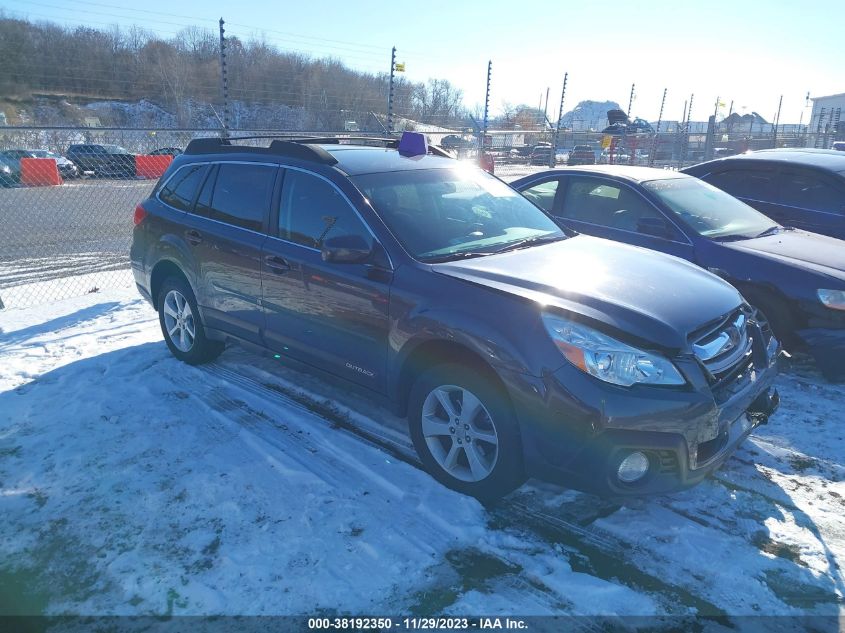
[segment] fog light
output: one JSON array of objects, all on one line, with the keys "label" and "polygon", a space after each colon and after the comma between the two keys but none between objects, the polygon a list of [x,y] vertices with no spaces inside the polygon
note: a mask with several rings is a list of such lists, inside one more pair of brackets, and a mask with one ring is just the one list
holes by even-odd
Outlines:
[{"label": "fog light", "polygon": [[633,483],[641,479],[648,471],[650,465],[648,457],[642,452],[636,451],[628,455],[620,464],[617,472],[617,476],[620,481],[626,483]]}]

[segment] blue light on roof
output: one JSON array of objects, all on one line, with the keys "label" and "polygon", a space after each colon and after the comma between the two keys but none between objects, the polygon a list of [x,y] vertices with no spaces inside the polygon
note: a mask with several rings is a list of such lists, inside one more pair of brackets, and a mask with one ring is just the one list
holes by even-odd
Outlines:
[{"label": "blue light on roof", "polygon": [[424,134],[416,132],[411,132],[407,131],[402,134],[398,148],[398,152],[402,155],[407,157],[423,155],[427,154],[428,150],[427,140]]}]

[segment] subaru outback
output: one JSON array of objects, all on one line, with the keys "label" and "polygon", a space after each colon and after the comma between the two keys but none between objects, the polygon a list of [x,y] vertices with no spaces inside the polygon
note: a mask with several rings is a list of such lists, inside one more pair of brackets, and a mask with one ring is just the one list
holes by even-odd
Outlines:
[{"label": "subaru outback", "polygon": [[218,139],[196,139],[175,159],[150,196],[135,208],[131,266],[140,292],[157,309],[165,342],[175,357],[193,365],[214,359],[232,341],[329,373],[388,400],[409,420],[410,436],[424,466],[440,483],[486,500],[504,495],[532,476],[603,494],[620,495],[666,492],[692,486],[718,467],[757,424],[765,422],[779,402],[772,385],[777,370],[778,342],[732,285],[681,259],[597,238],[563,232],[546,214],[495,177],[427,145],[424,136],[407,132],[401,140],[309,139],[274,140],[264,148]]}]

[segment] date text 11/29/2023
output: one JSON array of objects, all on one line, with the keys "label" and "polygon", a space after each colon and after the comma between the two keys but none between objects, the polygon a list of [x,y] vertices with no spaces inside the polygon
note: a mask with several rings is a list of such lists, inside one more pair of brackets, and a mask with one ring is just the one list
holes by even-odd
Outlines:
[{"label": "date text 11/29/2023", "polygon": [[308,619],[308,630],[364,630],[369,629],[382,631],[395,629],[399,630],[527,630],[527,624],[524,620],[516,618],[486,617],[476,618],[454,617],[424,617],[402,618],[370,617],[320,617]]}]

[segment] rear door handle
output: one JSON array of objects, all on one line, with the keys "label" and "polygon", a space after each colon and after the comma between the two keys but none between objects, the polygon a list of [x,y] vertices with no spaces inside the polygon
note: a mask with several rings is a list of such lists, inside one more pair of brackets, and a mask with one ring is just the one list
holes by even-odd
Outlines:
[{"label": "rear door handle", "polygon": [[202,235],[198,231],[194,230],[188,230],[185,234],[186,240],[192,245],[196,245],[201,244],[203,240]]},{"label": "rear door handle", "polygon": [[265,256],[265,265],[276,274],[283,274],[287,272],[291,269],[290,265],[284,258],[277,256]]}]

